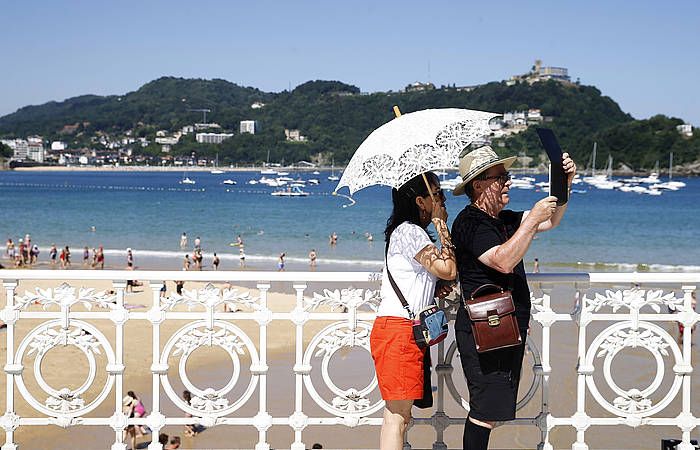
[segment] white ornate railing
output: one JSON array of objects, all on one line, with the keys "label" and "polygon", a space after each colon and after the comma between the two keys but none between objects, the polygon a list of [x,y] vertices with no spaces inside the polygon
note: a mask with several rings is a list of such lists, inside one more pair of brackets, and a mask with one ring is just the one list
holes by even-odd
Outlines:
[{"label": "white ornate railing", "polygon": [[[329,369],[334,355],[343,348],[361,348],[369,352],[369,335],[378,302],[378,273],[297,272],[233,272],[53,271],[2,271],[5,305],[0,317],[7,325],[6,384],[5,412],[0,421],[6,437],[2,450],[18,449],[14,432],[20,427],[57,426],[109,426],[114,432],[113,450],[126,450],[121,431],[129,424],[148,425],[156,436],[165,425],[254,427],[259,440],[246,446],[269,450],[268,433],[271,427],[292,427],[295,439],[287,444],[294,450],[305,449],[304,432],[309,426],[346,427],[381,424],[382,403],[374,376],[368,385],[341,389],[333,380]],[[540,430],[540,449],[554,449],[550,436],[557,427],[573,427],[577,434],[574,442],[555,442],[558,448],[589,449],[585,435],[590,426],[675,427],[682,436],[681,450],[691,450],[690,433],[700,427],[700,405],[691,403],[691,330],[700,317],[691,307],[691,299],[700,281],[700,274],[583,273],[579,274],[530,274],[533,306],[533,334],[528,341],[532,373],[530,386],[521,386],[518,418],[505,425],[531,425]],[[435,351],[437,389],[433,416],[414,419],[413,427],[432,426],[435,433],[434,449],[446,449],[445,432],[450,425],[462,426],[468,405],[458,385],[463,383],[454,341],[444,341]],[[153,342],[149,355],[152,384],[152,411],[144,418],[128,418],[122,411],[123,381],[130,368],[125,365],[125,324],[136,321],[150,328]],[[296,339],[288,345],[294,357],[290,415],[270,415],[269,382],[268,327],[275,322],[293,323]],[[552,338],[554,333],[577,333],[576,356],[570,369],[576,374],[575,393],[569,402],[574,412],[566,416],[551,409],[550,386],[560,381],[554,376],[552,350],[560,340]],[[41,368],[45,355],[57,346],[71,346],[83,353],[88,362],[88,377],[78,388],[52,387],[44,378]],[[187,361],[196,349],[211,347],[222,349],[232,360],[233,373],[223,388],[199,387],[188,378]],[[623,350],[646,349],[657,366],[649,387],[624,389],[613,369],[613,361],[623,359]],[[125,307],[126,278],[148,282],[153,304],[147,311],[136,312]],[[295,293],[296,305],[286,311],[273,311],[267,299],[272,282]],[[159,296],[163,280],[202,282],[196,289],[185,288],[182,295]],[[162,408],[161,389],[182,414],[167,417]],[[680,347],[664,325],[685,325]],[[176,382],[193,393],[190,404],[181,399],[173,386]],[[161,345],[164,323],[178,322],[177,330]],[[239,413],[256,393],[258,402],[256,415]],[[95,410],[111,400],[110,416],[95,417]],[[557,297],[561,287],[576,299],[575,305]],[[112,340],[94,321],[110,322]],[[39,323],[19,335],[17,326],[22,322]],[[443,306],[454,316],[457,303],[448,301]],[[19,404],[33,413],[22,417],[17,414]],[[309,325],[324,326],[309,339]],[[108,281],[111,288],[98,291],[94,285]],[[241,329],[252,324],[259,332],[250,334]],[[321,372],[322,387],[312,375],[314,370]],[[105,385],[92,387],[100,373]],[[154,438],[148,449],[162,449]],[[223,287],[250,284],[254,289]],[[568,324],[571,329],[559,331],[558,324]],[[536,414],[523,415],[525,405]],[[313,408],[304,403],[310,396]]]}]

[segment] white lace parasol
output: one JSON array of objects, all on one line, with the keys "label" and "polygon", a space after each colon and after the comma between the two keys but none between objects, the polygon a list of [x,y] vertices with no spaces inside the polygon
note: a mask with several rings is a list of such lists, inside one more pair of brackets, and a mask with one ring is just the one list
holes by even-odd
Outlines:
[{"label": "white lace parasol", "polygon": [[483,138],[491,132],[489,122],[500,114],[464,109],[428,109],[402,115],[383,125],[371,133],[354,154],[335,189],[335,193],[343,187],[348,187],[351,195],[363,188],[374,185],[384,185],[398,188],[412,178],[426,171],[457,167],[460,152],[473,141]]}]

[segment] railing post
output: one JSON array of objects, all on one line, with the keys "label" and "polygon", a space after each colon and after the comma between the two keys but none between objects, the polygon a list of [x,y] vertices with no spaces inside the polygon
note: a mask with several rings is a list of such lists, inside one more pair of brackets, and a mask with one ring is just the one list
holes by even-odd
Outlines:
[{"label": "railing post", "polygon": [[291,446],[290,450],[305,450],[306,448],[302,440],[302,433],[307,424],[308,417],[303,412],[303,377],[310,375],[311,367],[303,365],[303,329],[304,325],[308,319],[308,314],[305,310],[303,293],[307,286],[304,282],[292,285],[296,292],[296,306],[293,312],[293,321],[296,326],[295,359],[294,374],[295,372],[295,411],[290,419],[290,425],[294,430],[295,439]]},{"label": "railing post", "polygon": [[267,373],[268,369],[267,360],[267,326],[270,320],[269,311],[267,304],[267,294],[271,284],[268,282],[257,284],[260,294],[260,307],[259,311],[261,315],[258,319],[259,329],[259,346],[260,358],[259,367],[252,369],[253,373],[258,375],[259,395],[259,411],[255,418],[255,425],[258,430],[259,436],[258,444],[257,442],[254,450],[269,450],[271,446],[266,442],[267,438],[266,435],[267,431],[272,424],[272,418],[267,411]]},{"label": "railing post", "polygon": [[691,381],[692,367],[691,362],[692,328],[698,319],[698,315],[694,310],[692,305],[693,295],[696,291],[697,286],[693,285],[683,285],[682,289],[684,293],[683,314],[683,319],[684,328],[682,337],[683,347],[683,365],[687,368],[682,375],[682,411],[678,418],[678,425],[682,432],[682,443],[678,445],[678,450],[694,450],[694,446],[690,443],[691,433],[695,427],[693,414],[691,410]]},{"label": "railing post", "polygon": [[124,290],[127,282],[114,280],[112,285],[116,293],[116,304],[112,313],[112,317],[115,324],[115,364],[109,371],[115,378],[115,412],[112,418],[112,424],[115,434],[115,441],[112,446],[112,450],[125,450],[127,446],[123,439],[123,431],[124,427],[128,421],[128,417],[122,412],[122,399],[124,395],[123,388],[123,376],[125,367],[124,362],[124,325],[128,318],[128,312],[124,307]]},{"label": "railing post", "polygon": [[5,372],[6,372],[6,410],[4,415],[0,418],[0,422],[6,433],[5,443],[1,448],[4,450],[18,450],[19,446],[14,443],[14,430],[20,425],[20,418],[15,414],[14,407],[14,377],[22,368],[15,365],[14,360],[15,344],[14,340],[15,326],[16,322],[19,318],[19,312],[14,309],[14,300],[15,290],[18,284],[17,280],[2,282],[6,292],[6,307],[2,312],[0,317],[6,324],[7,344]]},{"label": "railing post", "polygon": [[590,425],[590,418],[586,413],[585,401],[586,395],[586,377],[593,375],[594,367],[585,365],[587,344],[586,343],[586,331],[587,325],[592,321],[592,313],[588,310],[587,297],[585,294],[580,300],[580,307],[578,315],[578,331],[577,360],[577,394],[576,403],[577,407],[576,412],[572,417],[572,424],[576,430],[577,441],[572,445],[572,450],[588,450],[588,446],[585,442],[585,432]]},{"label": "railing post", "polygon": [[160,291],[164,283],[149,282],[152,293],[152,307],[148,314],[149,319],[152,327],[152,361],[151,365],[152,397],[152,406],[150,414],[148,416],[148,425],[152,431],[152,440],[148,447],[149,450],[162,450],[162,446],[158,441],[158,437],[161,429],[165,424],[165,418],[160,411],[160,376],[166,374],[168,369],[168,364],[160,364],[160,325],[165,319],[165,311],[161,310]]}]

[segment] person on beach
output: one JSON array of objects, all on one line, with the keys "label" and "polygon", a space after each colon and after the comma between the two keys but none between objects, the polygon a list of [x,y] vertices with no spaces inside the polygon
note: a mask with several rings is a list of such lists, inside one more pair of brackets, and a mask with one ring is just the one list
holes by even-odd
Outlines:
[{"label": "person on beach", "polygon": [[218,269],[220,263],[220,259],[215,252],[213,255],[213,259],[212,264],[215,270],[219,270]]},{"label": "person on beach", "polygon": [[[509,202],[510,175],[507,171],[517,157],[500,158],[489,146],[481,146],[460,156],[460,175],[463,181],[452,191],[455,196],[466,194],[470,202],[459,214],[453,223],[452,231],[463,298],[468,298],[474,290],[486,284],[492,284],[511,291],[522,341],[522,345],[481,353],[477,353],[470,321],[464,305],[460,304],[455,323],[455,333],[469,392],[470,409],[463,432],[463,448],[470,450],[487,450],[491,431],[497,421],[514,420],[518,388],[530,316],[530,294],[526,278],[523,259],[536,233],[549,230],[558,226],[566,210],[566,205],[557,206],[557,198],[550,196],[536,202],[531,210],[518,212],[504,209]],[[562,162],[570,190],[577,167],[568,154],[564,152]]]},{"label": "person on beach", "polygon": [[[136,449],[136,427],[133,425],[128,425],[123,431],[122,439],[125,443],[129,437],[131,441],[131,449]],[[128,395],[123,398],[123,402],[122,413],[126,415],[129,418],[133,418],[134,414],[133,399]]]},{"label": "person on beach", "polygon": [[191,262],[189,258],[189,254],[185,254],[184,256],[183,263],[183,271],[187,271],[190,269],[191,263]]},{"label": "person on beach", "polygon": [[540,273],[539,262],[538,258],[534,258],[533,271],[533,273]]},{"label": "person on beach", "polygon": [[278,266],[277,264],[278,270],[279,271],[284,271],[285,269],[285,259],[284,259],[286,255],[285,252],[283,252],[279,255],[278,262]]},{"label": "person on beach", "polygon": [[[131,398],[130,408],[132,409],[133,413],[132,417],[138,418],[146,416],[146,410],[141,400],[136,396],[135,392],[130,390],[124,398],[126,404],[127,397]],[[142,426],[136,426],[136,432],[137,436],[141,436],[147,434],[147,430]]]},{"label": "person on beach", "polygon": [[13,249],[14,245],[13,240],[10,238],[8,238],[6,242],[6,257],[10,258],[10,250],[11,246]]},{"label": "person on beach", "polygon": [[127,255],[126,253],[127,265],[126,270],[134,270],[134,259],[133,255],[132,250],[131,248],[127,248]]},{"label": "person on beach", "polygon": [[170,440],[169,444],[163,448],[166,450],[172,450],[179,449],[181,444],[181,440],[179,436],[173,436]]},{"label": "person on beach", "polygon": [[8,258],[12,261],[14,261],[16,253],[16,250],[15,245],[12,240],[13,239],[8,239],[6,246],[6,250]]},{"label": "person on beach", "polygon": [[[435,296],[444,297],[452,290],[448,283],[438,288],[437,279],[454,280],[457,272],[454,251],[446,221],[448,216],[444,203],[445,198],[440,186],[438,177],[433,172],[426,172],[425,176],[430,186],[429,191],[422,175],[416,176],[398,189],[392,189],[393,210],[387,222],[385,233],[387,245],[387,255],[381,285],[381,301],[370,337],[370,347],[381,395],[386,402],[380,436],[380,450],[402,449],[404,433],[411,418],[411,411],[414,400],[423,399],[424,392],[424,372],[426,361],[426,349],[418,346],[413,336],[411,321],[387,275],[389,270],[398,288],[405,297],[412,312],[417,315],[423,309],[434,302]],[[441,244],[441,249],[434,245],[432,236],[426,231],[431,222],[437,231]]]},{"label": "person on beach", "polygon": [[88,266],[89,263],[90,253],[88,246],[85,246],[83,250],[83,266]]},{"label": "person on beach", "polygon": [[40,250],[37,244],[34,244],[31,249],[30,252],[30,264],[34,264],[37,262],[39,254],[40,254]]},{"label": "person on beach", "polygon": [[[184,432],[186,436],[194,437],[198,434],[198,430],[194,424],[186,424],[185,427],[185,432]],[[191,405],[192,397],[192,393],[188,390],[184,390],[182,395],[185,402],[189,405]],[[193,417],[190,413],[186,413],[186,417]]]},{"label": "person on beach", "polygon": [[236,240],[236,245],[238,246],[242,246],[243,244],[243,240],[240,234],[238,234]]},{"label": "person on beach", "polygon": [[309,254],[309,259],[310,263],[309,263],[312,270],[313,270],[316,268],[316,264],[317,256],[315,249],[312,249]]},{"label": "person on beach", "polygon": [[[682,345],[685,326],[682,322],[678,322],[678,337],[677,341],[679,345]],[[691,295],[691,312],[695,312],[697,307],[697,298],[696,291],[693,291]],[[691,329],[691,335],[695,333],[696,325],[695,323]],[[674,309],[673,312],[679,312],[679,309]],[[693,345],[692,343],[691,341],[691,345]]]},{"label": "person on beach", "polygon": [[188,240],[187,236],[185,232],[183,232],[180,239],[180,248],[183,249],[187,247]]},{"label": "person on beach", "polygon": [[158,442],[164,447],[168,444],[169,440],[169,436],[168,435],[164,433],[160,433],[158,438]]},{"label": "person on beach", "polygon": [[49,253],[50,264],[51,266],[55,266],[56,265],[58,252],[55,243],[52,243],[51,246]]},{"label": "person on beach", "polygon": [[104,250],[102,245],[101,244],[98,248],[95,258],[94,268],[95,267],[100,269],[104,269],[104,265],[105,259],[104,254]]},{"label": "person on beach", "polygon": [[71,253],[69,247],[70,246],[65,246],[64,251],[63,266],[64,268],[69,267],[71,266],[71,262],[70,259]]},{"label": "person on beach", "polygon": [[197,250],[201,248],[201,240],[199,236],[197,236],[194,241],[194,249]]},{"label": "person on beach", "polygon": [[20,265],[24,265],[25,261],[25,246],[24,241],[21,237],[18,242],[18,251],[19,255]]},{"label": "person on beach", "polygon": [[201,248],[196,248],[194,251],[193,255],[193,259],[195,264],[195,269],[201,271],[203,266],[203,256]]},{"label": "person on beach", "polygon": [[335,231],[329,237],[329,243],[331,246],[335,246],[337,243],[338,237]]},{"label": "person on beach", "polygon": [[243,268],[245,267],[245,263],[246,257],[243,244],[240,244],[239,249],[239,257],[240,267]]},{"label": "person on beach", "polygon": [[182,295],[182,291],[184,287],[184,281],[178,280],[179,281],[175,281],[176,288],[176,292],[178,295]]}]

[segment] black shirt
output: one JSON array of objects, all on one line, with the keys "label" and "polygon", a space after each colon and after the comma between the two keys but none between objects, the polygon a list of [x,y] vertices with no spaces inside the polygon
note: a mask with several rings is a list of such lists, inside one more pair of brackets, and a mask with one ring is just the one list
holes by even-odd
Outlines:
[{"label": "black shirt", "polygon": [[[471,205],[467,205],[459,214],[453,223],[451,237],[454,244],[459,277],[463,295],[468,297],[475,289],[485,284],[494,284],[506,289],[511,289],[516,311],[516,315],[520,331],[524,333],[529,325],[531,303],[529,289],[526,278],[523,260],[519,262],[510,275],[502,273],[481,263],[478,259],[484,252],[507,241],[516,231],[520,225],[524,213],[507,210],[500,211],[498,219]],[[455,323],[455,330],[469,331],[471,325],[464,306],[460,303]]]}]

